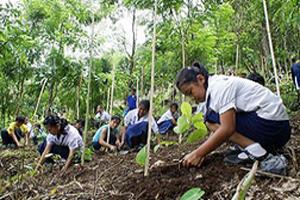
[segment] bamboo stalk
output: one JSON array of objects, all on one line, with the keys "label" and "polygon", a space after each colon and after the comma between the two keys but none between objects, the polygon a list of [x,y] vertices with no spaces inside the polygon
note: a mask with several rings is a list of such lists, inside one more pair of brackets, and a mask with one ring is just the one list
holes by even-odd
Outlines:
[{"label": "bamboo stalk", "polygon": [[276,86],[277,95],[280,96],[280,92],[279,83],[277,72],[276,63],[273,49],[273,45],[270,31],[269,21],[267,7],[266,2],[267,1],[263,0],[263,4],[265,17],[267,33],[269,42],[270,54],[271,54],[273,70],[274,70],[274,74],[275,78]]},{"label": "bamboo stalk", "polygon": [[150,148],[151,134],[153,119],[152,115],[153,111],[153,103],[154,85],[154,81],[155,63],[155,53],[156,35],[156,31],[157,5],[157,0],[155,0],[154,5],[154,17],[153,21],[154,21],[152,45],[152,55],[151,74],[151,79],[150,98],[150,108],[148,118],[149,125],[148,126],[147,149],[146,147],[147,154],[145,162],[145,165],[144,176],[148,176],[149,174],[149,166]]}]

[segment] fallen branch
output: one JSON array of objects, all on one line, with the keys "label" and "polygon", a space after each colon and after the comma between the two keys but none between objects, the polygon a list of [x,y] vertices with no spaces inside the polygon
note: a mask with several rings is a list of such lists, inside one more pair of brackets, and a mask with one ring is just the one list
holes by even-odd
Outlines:
[{"label": "fallen branch", "polygon": [[[300,181],[300,179],[298,179],[287,176],[280,175],[267,172],[261,171],[262,170],[258,170],[255,172],[259,175],[265,176],[273,178],[288,179],[286,180],[296,181]],[[248,168],[243,167],[239,168],[245,171],[249,171],[252,169]]]},{"label": "fallen branch", "polygon": [[95,182],[99,182],[97,181],[108,171],[112,169],[122,163],[124,160],[122,159],[121,161],[115,164],[108,168],[100,174],[97,178]]}]

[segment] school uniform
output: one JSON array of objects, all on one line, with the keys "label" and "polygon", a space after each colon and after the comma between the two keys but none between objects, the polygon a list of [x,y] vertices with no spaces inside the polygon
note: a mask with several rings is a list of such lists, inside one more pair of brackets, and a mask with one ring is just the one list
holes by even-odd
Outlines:
[{"label": "school uniform", "polygon": [[159,130],[160,135],[161,134],[164,134],[168,132],[168,131],[173,129],[174,125],[172,120],[176,120],[174,115],[172,113],[170,109],[168,111],[163,114],[157,122]]},{"label": "school uniform", "polygon": [[1,132],[2,143],[5,145],[14,144],[16,145],[15,141],[13,140],[12,133],[15,133],[16,136],[18,140],[19,140],[27,134],[29,134],[29,132],[28,127],[24,124],[23,124],[19,127],[17,126],[17,122],[12,122],[7,129],[2,129]]},{"label": "school uniform", "polygon": [[[138,116],[138,109],[134,109],[127,114],[124,119],[124,123],[127,128],[127,129],[125,133],[125,141],[130,148],[132,148],[136,146],[145,145],[147,140],[148,132],[148,115],[144,116],[139,119]],[[151,128],[154,133],[158,133],[158,127],[153,117],[152,118],[152,123]]]},{"label": "school uniform", "polygon": [[286,144],[290,137],[291,132],[290,131],[289,118],[285,107],[282,102],[281,98],[277,96],[267,88],[255,82],[245,79],[237,77],[231,77],[220,75],[209,76],[208,83],[208,87],[206,93],[206,106],[207,110],[205,120],[212,123],[220,123],[219,115],[220,115],[233,108],[236,112],[236,132],[237,132],[258,143],[266,149],[269,150],[273,150],[281,147]]},{"label": "school uniform", "polygon": [[63,134],[61,134],[57,136],[50,134],[48,134],[46,140],[39,146],[38,151],[39,151],[41,155],[44,151],[47,144],[51,144],[52,146],[50,153],[57,154],[61,156],[62,158],[67,159],[69,154],[69,151],[81,148],[83,145],[83,141],[78,131],[75,127],[71,125],[67,125],[64,129]]},{"label": "school uniform", "polygon": [[124,116],[125,116],[129,113],[128,112],[137,108],[137,99],[136,95],[131,95],[127,97],[127,107],[124,112],[123,115]]},{"label": "school uniform", "polygon": [[[109,125],[105,125],[103,126],[98,129],[93,137],[92,142],[92,144],[95,150],[99,150],[101,147],[100,143],[99,145],[99,140],[101,137],[103,130],[107,129],[107,133],[108,135],[108,131]],[[109,144],[114,145],[115,145],[115,144],[117,140],[117,138],[119,134],[119,129],[115,128],[116,129],[110,129],[110,135]],[[105,143],[107,139],[107,135],[104,139]]]},{"label": "school uniform", "polygon": [[300,60],[298,61],[292,65],[292,69],[291,67],[293,81],[297,90],[300,90]]},{"label": "school uniform", "polygon": [[105,122],[108,122],[109,121],[111,117],[110,114],[109,114],[105,111],[101,112],[103,113],[98,112],[95,116],[95,119]]}]

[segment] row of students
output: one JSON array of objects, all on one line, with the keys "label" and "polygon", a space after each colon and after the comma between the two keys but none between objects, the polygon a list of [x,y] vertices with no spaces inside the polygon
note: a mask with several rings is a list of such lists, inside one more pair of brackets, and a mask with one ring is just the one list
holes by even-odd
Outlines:
[{"label": "row of students", "polygon": [[[92,141],[94,148],[97,150],[101,148],[101,146],[114,150],[121,147],[125,144],[130,148],[140,148],[146,144],[147,138],[149,116],[150,102],[147,100],[143,100],[139,103],[138,108],[132,110],[127,113],[124,119],[124,127],[120,131],[118,127],[120,123],[121,119],[115,116],[112,118],[110,123],[99,128],[95,134]],[[152,116],[152,130],[155,134],[159,133],[164,134],[173,129],[176,124],[176,121],[178,117],[177,112],[178,108],[178,104],[173,103],[168,111],[162,115],[160,119],[156,122]],[[108,144],[106,140],[107,134],[109,128],[110,128],[111,136]]]}]

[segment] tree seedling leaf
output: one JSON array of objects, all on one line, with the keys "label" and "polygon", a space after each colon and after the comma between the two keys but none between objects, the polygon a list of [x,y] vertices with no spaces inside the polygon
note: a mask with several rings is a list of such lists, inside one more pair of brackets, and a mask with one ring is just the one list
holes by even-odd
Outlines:
[{"label": "tree seedling leaf", "polygon": [[198,141],[204,137],[206,135],[207,131],[206,129],[198,129],[194,131],[188,136],[187,141],[189,143],[193,143]]},{"label": "tree seedling leaf", "polygon": [[201,199],[201,197],[206,193],[200,188],[193,188],[184,193],[184,195],[179,199],[182,200],[197,200]]},{"label": "tree seedling leaf", "polygon": [[[175,132],[179,134],[181,134],[188,130],[190,126],[190,124],[188,122],[187,118],[184,116],[180,116],[177,121],[177,125],[174,129]],[[175,130],[176,127],[177,127],[179,128]]]},{"label": "tree seedling leaf", "polygon": [[142,167],[145,165],[145,161],[147,156],[146,146],[148,145],[145,145],[138,153],[136,156],[136,163]]},{"label": "tree seedling leaf", "polygon": [[187,102],[183,102],[181,105],[181,110],[182,114],[188,118],[190,118],[192,114],[192,109],[191,105]]},{"label": "tree seedling leaf", "polygon": [[203,113],[200,112],[200,113],[195,114],[192,118],[192,122],[194,123],[199,122],[203,122]]},{"label": "tree seedling leaf", "polygon": [[159,148],[160,148],[160,144],[157,144],[154,148],[153,150],[155,154],[156,154]]}]

